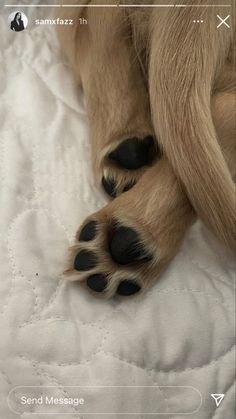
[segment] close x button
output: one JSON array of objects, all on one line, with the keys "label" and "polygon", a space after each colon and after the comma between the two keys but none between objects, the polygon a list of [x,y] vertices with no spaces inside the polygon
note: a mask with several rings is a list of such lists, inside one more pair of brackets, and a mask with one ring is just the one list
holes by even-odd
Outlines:
[{"label": "close x button", "polygon": [[230,17],[230,15],[229,15],[224,18],[223,18],[219,15],[217,15],[217,17],[220,21],[217,26],[217,28],[219,28],[223,25],[224,25],[228,28],[230,28],[230,26],[227,22],[227,21]]}]

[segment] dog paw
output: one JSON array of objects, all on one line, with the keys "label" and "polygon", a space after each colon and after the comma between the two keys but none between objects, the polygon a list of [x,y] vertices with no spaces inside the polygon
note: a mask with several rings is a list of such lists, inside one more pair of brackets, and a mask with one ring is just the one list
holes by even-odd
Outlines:
[{"label": "dog paw", "polygon": [[152,263],[153,259],[153,255],[151,250],[144,242],[138,230],[122,224],[119,220],[113,219],[107,220],[102,211],[86,221],[76,236],[77,241],[76,245],[71,248],[70,261],[70,266],[67,273],[74,276],[74,280],[84,281],[89,289],[96,294],[101,293],[103,296],[110,297],[116,293],[123,296],[128,296],[139,293],[144,287],[143,269]]},{"label": "dog paw", "polygon": [[103,174],[102,179],[102,186],[106,193],[112,198],[118,197],[121,193],[126,192],[134,186],[145,171],[149,167],[160,157],[160,152],[157,143],[151,135],[141,138],[129,138],[121,142],[112,149],[109,149],[106,153],[102,163],[102,170]]},{"label": "dog paw", "polygon": [[196,216],[187,198],[166,159],[162,160],[145,172],[139,182],[131,190],[115,199],[104,208],[87,218],[76,235],[76,244],[71,248],[68,268],[66,272],[72,280],[82,281],[93,294],[109,298],[115,295],[129,296],[139,294],[151,286],[158,279],[160,274],[177,253],[187,229],[194,221]]}]

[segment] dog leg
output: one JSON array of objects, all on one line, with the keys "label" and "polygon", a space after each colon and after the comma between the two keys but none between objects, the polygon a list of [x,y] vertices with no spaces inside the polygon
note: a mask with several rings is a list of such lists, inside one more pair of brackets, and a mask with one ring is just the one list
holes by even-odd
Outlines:
[{"label": "dog leg", "polygon": [[[132,31],[130,21],[123,8],[88,8],[83,10],[83,15],[87,21],[87,25],[77,25],[70,38],[73,44],[74,52],[69,45],[70,54],[73,58],[75,71],[81,81],[85,96],[86,107],[90,125],[90,132],[92,147],[92,160],[96,178],[103,186],[105,190],[111,197],[115,197],[131,188],[145,171],[149,167],[159,158],[159,152],[157,143],[153,137],[153,130],[151,122],[149,101],[148,94],[136,54],[132,44]],[[98,0],[92,3],[99,4]]]}]

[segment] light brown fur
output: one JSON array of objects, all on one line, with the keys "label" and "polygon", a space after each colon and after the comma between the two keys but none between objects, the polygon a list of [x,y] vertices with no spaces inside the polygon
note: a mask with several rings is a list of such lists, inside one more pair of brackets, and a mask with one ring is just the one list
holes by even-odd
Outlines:
[{"label": "light brown fur", "polygon": [[[195,221],[197,214],[221,241],[231,248],[235,249],[235,191],[232,179],[235,175],[235,139],[236,135],[235,122],[235,77],[233,43],[235,29],[231,19],[231,31],[226,28],[216,29],[216,14],[225,15],[224,9],[198,9],[197,16],[207,22],[197,29],[192,22],[197,10],[192,8],[145,9],[101,8],[82,8],[63,9],[64,14],[75,18],[82,15],[88,19],[88,26],[75,25],[72,30],[65,27],[60,29],[59,36],[76,74],[84,89],[87,110],[90,121],[94,170],[99,183],[102,175],[109,173],[117,182],[117,193],[121,192],[127,181],[138,180],[137,185],[117,198],[103,209],[86,220],[84,226],[90,219],[99,221],[99,230],[95,240],[85,244],[78,243],[72,248],[69,271],[73,279],[85,280],[88,274],[73,270],[73,259],[81,248],[91,249],[99,255],[99,265],[88,273],[107,272],[109,279],[106,296],[113,295],[121,278],[129,276],[146,287],[155,280],[158,275],[177,252],[187,229]],[[155,133],[164,155],[160,160],[156,159],[152,165],[132,172],[120,168],[107,159],[107,153],[115,148],[121,141],[132,136],[143,137]],[[108,255],[106,241],[113,227],[114,220],[138,231],[145,246],[154,256],[152,263],[118,266]],[[199,4],[206,3],[200,0]]]}]

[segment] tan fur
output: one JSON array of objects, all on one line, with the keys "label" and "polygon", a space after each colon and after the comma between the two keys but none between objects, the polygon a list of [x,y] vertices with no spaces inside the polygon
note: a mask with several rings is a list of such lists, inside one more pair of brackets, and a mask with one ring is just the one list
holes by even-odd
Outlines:
[{"label": "tan fur", "polygon": [[[235,197],[235,188],[228,168],[219,145],[212,119],[210,106],[211,94],[216,80],[224,70],[225,64],[232,53],[234,28],[232,19],[231,23],[232,29],[216,30],[216,9],[202,9],[198,16],[207,23],[198,29],[192,24],[196,11],[191,8],[183,8],[176,11],[166,9],[161,17],[158,13],[152,14],[152,32],[150,48],[150,96],[154,128],[158,133],[165,152],[170,160],[176,173],[180,178],[185,187],[192,204],[201,218],[220,239],[228,246],[235,247],[236,234]],[[224,10],[219,7],[218,14],[223,16]],[[163,19],[168,23],[163,31]],[[230,73],[234,74],[233,61]],[[195,3],[204,4],[203,0]]]},{"label": "tan fur", "polygon": [[[65,9],[64,13],[71,17],[75,13],[74,20],[81,14],[90,21],[88,26],[77,26],[70,30],[63,28],[59,33],[62,44],[71,62],[78,79],[81,80],[84,91],[87,111],[90,122],[90,137],[92,145],[92,158],[94,170],[99,183],[102,176],[109,172],[111,177],[117,181],[117,190],[121,192],[127,182],[137,181],[146,169],[135,171],[122,170],[106,158],[107,154],[126,138],[130,138],[134,136],[143,137],[153,134],[148,93],[143,80],[136,54],[131,41],[131,22],[125,17],[124,10],[109,9],[89,9],[79,10],[75,9]],[[99,5],[99,0],[93,2]]]},{"label": "tan fur", "polygon": [[[109,277],[109,287],[106,293],[107,299],[115,293],[117,285],[122,278],[129,278],[142,284],[142,290],[146,289],[156,281],[160,274],[177,253],[186,231],[196,218],[195,214],[189,202],[181,188],[167,160],[163,158],[160,162],[147,171],[136,185],[127,193],[121,195],[104,208],[86,219],[82,226],[95,219],[99,226],[95,240],[86,243],[77,241],[76,245],[71,248],[67,272],[69,279],[73,281],[85,281],[88,276],[101,272],[107,273]],[[107,238],[113,234],[114,221],[134,229],[138,232],[146,249],[155,256],[149,264],[136,263],[131,266],[119,266],[111,259],[107,251]],[[72,267],[75,257],[82,249],[91,250],[99,256],[99,264],[88,272],[78,272]]]},{"label": "tan fur", "polygon": [[[79,273],[73,270],[73,259],[81,248],[93,249],[99,256],[99,267],[89,273],[103,271],[109,273],[110,287],[107,296],[113,295],[120,278],[128,273],[130,277],[139,278],[144,288],[152,282],[177,252],[187,228],[196,220],[196,213],[227,246],[235,248],[235,191],[232,177],[236,175],[235,131],[235,86],[233,40],[234,28],[216,30],[216,13],[224,15],[223,9],[198,9],[197,16],[208,22],[197,29],[192,22],[197,10],[191,8],[143,10],[117,8],[111,9],[74,8],[63,10],[64,16],[77,18],[81,16],[88,18],[88,26],[61,27],[59,36],[76,74],[83,86],[91,129],[92,150],[94,169],[99,182],[103,174],[108,172],[117,182],[117,189],[120,193],[127,180],[139,180],[136,186],[128,192],[121,195],[102,210],[87,219],[84,224],[95,218],[101,227],[95,241],[84,244],[78,243],[72,248],[69,269],[72,279],[85,280],[88,273]],[[132,172],[118,168],[107,159],[107,154],[126,138],[133,136],[145,136],[153,133],[153,126],[158,142],[162,145],[165,156],[151,167]],[[155,256],[151,264],[121,268],[112,262],[107,253],[106,235],[111,231],[114,220],[137,230],[146,246]],[[151,104],[150,112],[149,95]]]},{"label": "tan fur", "polygon": [[[177,253],[184,237],[186,231],[196,219],[196,215],[186,196],[167,159],[163,158],[145,173],[136,185],[128,193],[124,193],[104,208],[86,219],[77,234],[77,241],[80,230],[91,220],[97,220],[99,227],[99,232],[92,242],[85,243],[77,242],[71,249],[67,273],[71,280],[85,281],[88,276],[100,272],[108,273],[110,286],[105,294],[106,299],[115,294],[117,285],[122,278],[127,277],[142,284],[142,290],[147,289],[156,281],[160,274]],[[118,266],[109,256],[107,249],[107,239],[112,232],[114,221],[118,221],[124,225],[135,229],[140,235],[145,246],[154,256],[152,263],[143,265],[138,263],[128,267]],[[229,146],[235,133],[235,125],[231,119],[234,107],[235,95],[231,94],[230,99],[228,93],[215,96],[212,103],[213,119],[218,121],[219,126],[223,126],[226,120],[231,121],[227,126],[227,130],[222,133],[222,143],[228,144],[226,154],[230,156],[230,160],[235,161],[235,146]],[[93,250],[99,257],[99,264],[93,269],[88,272],[78,272],[73,269],[74,257],[83,249]],[[231,102],[231,106],[227,105]],[[235,164],[233,170],[235,171]]]}]

